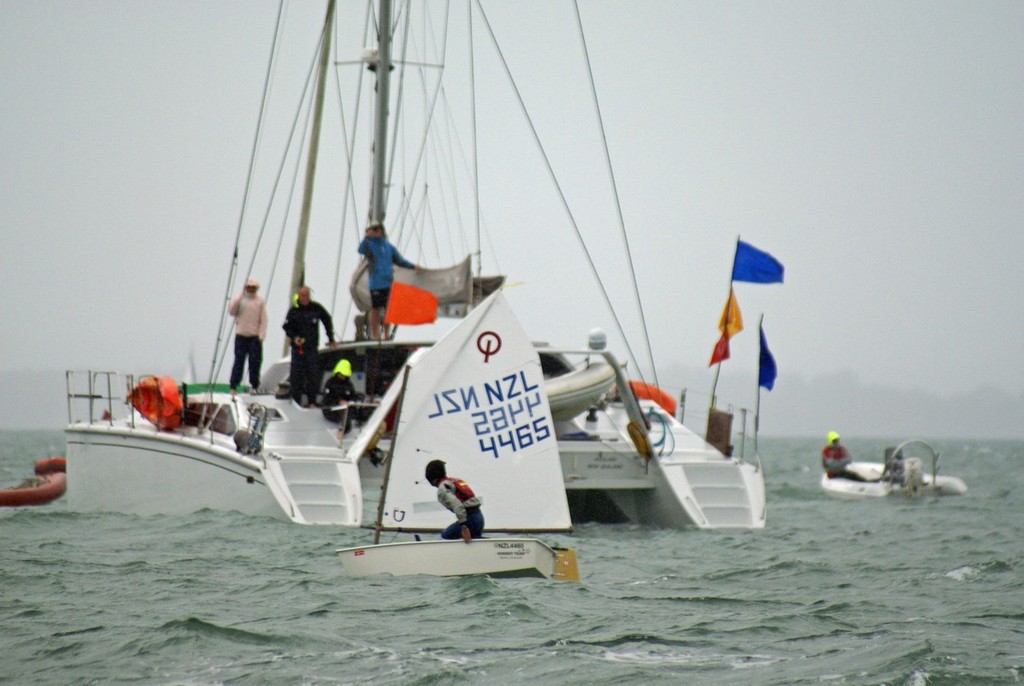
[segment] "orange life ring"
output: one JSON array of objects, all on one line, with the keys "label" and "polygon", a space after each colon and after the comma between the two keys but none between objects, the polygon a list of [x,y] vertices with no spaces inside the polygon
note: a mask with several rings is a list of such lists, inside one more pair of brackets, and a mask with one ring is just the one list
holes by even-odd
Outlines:
[{"label": "orange life ring", "polygon": [[65,493],[66,489],[66,474],[61,471],[30,478],[18,486],[7,489],[0,490],[0,506],[14,506],[41,505],[53,501]]},{"label": "orange life ring", "polygon": [[646,399],[653,400],[668,413],[674,416],[676,411],[677,405],[676,401],[665,391],[653,385],[640,381],[630,380],[629,385],[634,395],[639,399]]},{"label": "orange life ring", "polygon": [[62,472],[66,472],[66,461],[64,457],[56,457],[56,456],[38,460],[35,464],[33,472],[37,475],[41,475]]}]

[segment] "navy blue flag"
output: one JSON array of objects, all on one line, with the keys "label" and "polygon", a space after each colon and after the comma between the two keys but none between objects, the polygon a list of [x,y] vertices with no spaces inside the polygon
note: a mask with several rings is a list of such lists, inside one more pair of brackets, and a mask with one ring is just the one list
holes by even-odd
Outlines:
[{"label": "navy blue flag", "polygon": [[732,280],[736,281],[766,284],[783,282],[784,268],[780,262],[768,253],[760,250],[742,241],[738,241],[733,269]]},{"label": "navy blue flag", "polygon": [[760,334],[759,375],[759,386],[764,387],[768,390],[772,390],[777,374],[777,368],[775,360],[767,345],[763,327],[760,327]]}]

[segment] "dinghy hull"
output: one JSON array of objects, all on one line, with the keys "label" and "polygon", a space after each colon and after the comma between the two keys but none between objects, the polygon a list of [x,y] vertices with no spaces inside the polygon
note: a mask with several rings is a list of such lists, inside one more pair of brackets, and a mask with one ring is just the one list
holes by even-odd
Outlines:
[{"label": "dinghy hull", "polygon": [[481,538],[467,544],[462,541],[432,540],[361,546],[337,550],[345,571],[352,576],[386,575],[401,576],[413,575],[454,576],[485,575],[499,577],[531,577],[555,580],[578,581],[579,577],[574,550],[553,548],[534,538]]}]

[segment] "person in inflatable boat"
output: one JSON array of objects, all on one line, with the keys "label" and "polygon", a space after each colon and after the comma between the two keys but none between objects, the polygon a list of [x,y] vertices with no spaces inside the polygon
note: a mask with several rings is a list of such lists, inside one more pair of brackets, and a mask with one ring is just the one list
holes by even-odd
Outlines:
[{"label": "person in inflatable boat", "polygon": [[847,467],[852,460],[847,450],[840,442],[840,436],[833,430],[827,436],[827,443],[822,450],[822,464],[828,478],[843,478],[855,481],[865,481],[862,477],[854,472],[848,470]]}]

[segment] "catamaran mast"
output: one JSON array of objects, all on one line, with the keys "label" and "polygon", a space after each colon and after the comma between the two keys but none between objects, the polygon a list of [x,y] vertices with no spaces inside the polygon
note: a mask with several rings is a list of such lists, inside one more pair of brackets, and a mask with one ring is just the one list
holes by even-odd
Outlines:
[{"label": "catamaran mast", "polygon": [[[302,205],[294,255],[290,294],[295,294],[305,281],[305,255],[314,183],[317,164],[326,80],[329,65],[332,30],[334,24],[335,0],[329,0],[324,25],[313,109],[313,119],[308,151]],[[284,354],[288,354],[288,340],[284,344]]]},{"label": "catamaran mast", "polygon": [[376,90],[376,113],[374,125],[373,171],[369,222],[383,222],[385,215],[385,187],[386,147],[388,130],[390,73],[391,63],[391,0],[380,0],[378,18],[378,44],[374,69],[377,81]]}]

